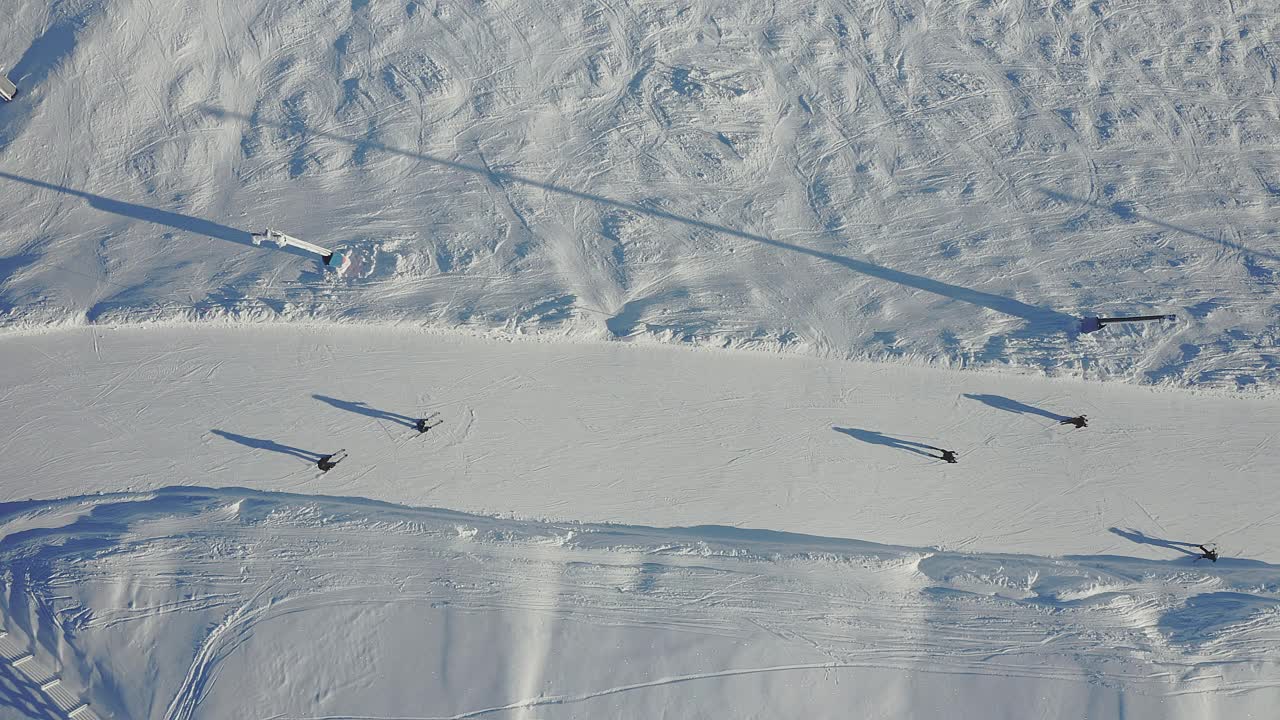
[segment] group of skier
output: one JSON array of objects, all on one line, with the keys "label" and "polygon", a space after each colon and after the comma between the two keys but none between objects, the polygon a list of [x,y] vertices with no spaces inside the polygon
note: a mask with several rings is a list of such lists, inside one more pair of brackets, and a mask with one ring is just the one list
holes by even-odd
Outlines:
[{"label": "group of skier", "polygon": [[[348,456],[345,448],[336,452],[320,456],[317,460],[317,467],[322,473],[327,472],[335,467]],[[419,418],[414,421],[413,427],[420,434],[424,434],[441,424],[442,420],[434,419],[437,413],[425,418]]]},{"label": "group of skier", "polygon": [[[347,455],[346,449],[342,449],[334,453],[320,456],[317,462],[317,466],[321,472],[326,472],[337,466]],[[437,413],[414,421],[413,428],[420,434],[424,434],[441,424],[442,420],[436,419]],[[1087,415],[1081,415],[1059,420],[1060,425],[1072,425],[1079,430],[1088,426]],[[932,448],[942,453],[936,458],[952,464],[958,463],[957,451],[947,450],[940,448]],[[1197,545],[1202,554],[1195,559],[1208,559],[1216,563],[1218,556],[1218,551],[1213,548],[1209,548],[1204,545]]]},{"label": "group of skier", "polygon": [[[1082,414],[1077,416],[1060,420],[1058,424],[1067,425],[1072,425],[1078,429],[1087,427],[1087,416]],[[936,458],[952,464],[958,463],[957,451],[934,448],[942,454]]]},{"label": "group of skier", "polygon": [[[1088,426],[1087,416],[1082,414],[1074,417],[1064,418],[1059,421],[1059,425],[1072,425],[1079,430]],[[1208,559],[1216,563],[1219,556],[1217,549],[1200,544],[1195,546],[1202,552],[1195,560]],[[936,458],[949,463],[958,463],[957,451],[947,450],[939,448],[933,448],[942,454]]]}]

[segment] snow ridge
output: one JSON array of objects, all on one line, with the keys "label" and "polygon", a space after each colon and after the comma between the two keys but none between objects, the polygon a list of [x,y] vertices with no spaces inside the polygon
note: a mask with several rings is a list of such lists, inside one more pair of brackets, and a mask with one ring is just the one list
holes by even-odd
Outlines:
[{"label": "snow ridge", "polygon": [[[932,672],[1047,680],[1074,679],[1169,698],[1190,687],[1220,695],[1280,683],[1280,567],[1232,558],[1208,565],[1184,556],[1163,562],[1118,556],[1043,557],[960,553],[729,527],[668,528],[519,521],[362,500],[223,488],[173,487],[150,493],[80,497],[0,507],[0,559],[16,579],[41,577],[33,599],[52,626],[35,631],[64,633],[84,665],[106,674],[124,672],[137,657],[110,655],[115,642],[157,642],[158,658],[185,673],[160,670],[152,694],[168,701],[167,719],[255,702],[252,682],[243,697],[218,683],[232,657],[255,658],[272,647],[301,641],[295,616],[312,618],[306,628],[344,625],[350,652],[313,660],[334,667],[295,667],[288,673],[305,693],[308,673],[337,677],[360,669],[343,658],[381,664],[397,656],[448,659],[449,646],[367,646],[359,637],[387,606],[422,615],[418,622],[432,628],[457,612],[523,627],[529,650],[512,655],[511,703],[482,709],[459,709],[434,696],[432,713],[464,718],[548,705],[592,703],[614,694],[642,692],[740,675],[880,667],[911,669],[929,657]],[[645,636],[771,638],[780,663],[672,673],[681,656],[639,658],[639,679],[587,692],[569,692],[555,664],[530,664],[534,628],[556,639],[556,657],[578,651],[582,624],[596,629],[646,627]],[[274,686],[268,694],[275,713],[288,713],[294,693]],[[66,526],[13,532],[49,515],[73,519]],[[162,642],[173,635],[200,639],[193,648]],[[1218,669],[1214,680],[1198,675],[1207,663]],[[484,678],[467,677],[462,683],[485,685]],[[595,663],[612,656],[597,648]],[[127,587],[128,610],[117,595]]]}]

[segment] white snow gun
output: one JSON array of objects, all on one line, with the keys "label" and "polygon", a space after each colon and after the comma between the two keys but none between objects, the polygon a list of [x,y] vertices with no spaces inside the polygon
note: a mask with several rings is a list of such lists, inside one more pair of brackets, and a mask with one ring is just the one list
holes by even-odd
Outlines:
[{"label": "white snow gun", "polygon": [[5,75],[3,71],[0,71],[0,99],[7,101],[13,101],[17,96],[19,91],[16,85]]},{"label": "white snow gun", "polygon": [[1084,317],[1080,324],[1080,332],[1088,334],[1100,330],[1107,324],[1118,323],[1152,321],[1176,321],[1176,315],[1170,314],[1166,315],[1157,315],[1104,318],[1094,316]]},{"label": "white snow gun", "polygon": [[252,241],[255,245],[261,246],[264,241],[272,241],[281,248],[291,246],[320,255],[325,266],[335,266],[339,276],[350,266],[350,258],[331,250],[272,229],[268,227],[263,233],[251,233]]}]

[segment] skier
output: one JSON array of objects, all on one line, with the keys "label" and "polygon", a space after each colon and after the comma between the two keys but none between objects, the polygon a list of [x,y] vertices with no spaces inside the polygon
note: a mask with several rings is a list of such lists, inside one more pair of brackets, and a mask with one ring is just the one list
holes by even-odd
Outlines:
[{"label": "skier", "polygon": [[1197,562],[1200,559],[1209,559],[1216,564],[1218,557],[1218,551],[1216,549],[1210,549],[1203,545],[1196,545],[1203,552],[1200,556],[1196,558]]},{"label": "skier", "polygon": [[939,450],[943,454],[938,459],[944,460],[948,463],[958,463],[958,459],[956,457],[956,451],[949,450],[945,450],[938,448],[934,448]]},{"label": "skier", "polygon": [[439,425],[444,421],[440,420],[436,420],[433,424],[431,420],[440,414],[438,413],[434,413],[425,418],[416,419],[414,427],[420,434],[428,432],[431,429]]},{"label": "skier", "polygon": [[1083,415],[1078,416],[1061,420],[1059,424],[1068,425],[1074,425],[1077,429],[1087,427],[1087,417]]},{"label": "skier", "polygon": [[345,450],[341,450],[336,453],[320,456],[317,462],[317,466],[322,472],[326,472],[333,468],[347,456]]}]

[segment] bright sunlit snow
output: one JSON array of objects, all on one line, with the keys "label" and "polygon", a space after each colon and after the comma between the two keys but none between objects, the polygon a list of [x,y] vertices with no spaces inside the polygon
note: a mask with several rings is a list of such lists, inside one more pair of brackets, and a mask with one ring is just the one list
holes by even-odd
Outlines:
[{"label": "bright sunlit snow", "polygon": [[[0,11],[0,70],[18,89],[0,114],[0,718],[653,718],[660,717],[1271,718],[1280,704],[1280,404],[1280,254],[1273,223],[1280,205],[1280,7],[1264,1],[958,0],[553,3],[536,0],[49,0],[14,0]],[[1174,316],[1081,333],[1086,317]],[[349,455],[328,473],[316,461],[342,449]]]}]

